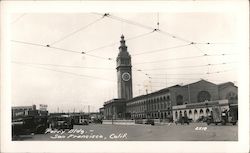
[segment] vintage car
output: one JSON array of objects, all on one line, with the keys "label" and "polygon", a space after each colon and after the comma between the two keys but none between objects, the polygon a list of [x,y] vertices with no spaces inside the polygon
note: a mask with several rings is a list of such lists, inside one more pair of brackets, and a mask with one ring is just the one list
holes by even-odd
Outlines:
[{"label": "vintage car", "polygon": [[62,115],[58,116],[54,116],[50,118],[50,123],[51,129],[73,129],[74,121],[69,115]]},{"label": "vintage car", "polygon": [[21,135],[29,135],[33,133],[34,134],[43,134],[48,127],[47,118],[47,116],[22,116],[24,117],[17,118],[12,120],[12,135],[13,137]]}]

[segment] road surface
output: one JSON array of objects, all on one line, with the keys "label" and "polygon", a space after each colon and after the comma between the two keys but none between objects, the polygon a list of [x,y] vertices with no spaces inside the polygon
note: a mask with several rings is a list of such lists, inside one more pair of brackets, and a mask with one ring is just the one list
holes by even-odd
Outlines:
[{"label": "road surface", "polygon": [[189,125],[176,125],[172,123],[171,124],[159,125],[154,125],[156,126],[138,124],[134,125],[104,125],[100,124],[80,125],[74,125],[74,129],[70,130],[57,130],[47,129],[47,134],[37,134],[30,136],[22,136],[17,140],[32,141],[238,141],[238,126],[226,125],[227,126],[217,125],[210,125],[208,126],[204,123],[192,123]]}]

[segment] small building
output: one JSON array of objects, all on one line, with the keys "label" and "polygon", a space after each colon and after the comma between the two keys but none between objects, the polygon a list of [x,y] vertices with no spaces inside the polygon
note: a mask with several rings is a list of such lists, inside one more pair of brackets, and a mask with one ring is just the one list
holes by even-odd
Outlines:
[{"label": "small building", "polygon": [[38,110],[36,106],[37,105],[32,105],[30,106],[13,106],[12,109],[12,119],[18,118],[26,116],[46,116],[48,115],[48,111],[46,110]]},{"label": "small building", "polygon": [[208,101],[196,103],[187,104],[181,105],[173,106],[173,120],[176,121],[183,116],[187,116],[188,118],[194,120],[192,121],[196,121],[201,117],[206,117],[210,115],[211,115],[212,109],[214,106],[218,106],[222,109],[220,110],[229,110],[229,104],[228,100],[218,100],[214,101]]}]

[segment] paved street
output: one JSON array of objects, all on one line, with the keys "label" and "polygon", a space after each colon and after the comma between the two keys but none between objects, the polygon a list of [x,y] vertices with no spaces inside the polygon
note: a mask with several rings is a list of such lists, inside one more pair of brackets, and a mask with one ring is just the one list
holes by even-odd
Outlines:
[{"label": "paved street", "polygon": [[157,125],[154,126],[148,125],[102,125],[100,124],[84,126],[80,125],[75,125],[73,130],[59,131],[55,131],[48,130],[46,134],[39,134],[31,136],[22,136],[20,140],[37,141],[42,141],[46,140],[51,141],[215,141],[237,141],[238,137],[238,126],[226,125],[228,126],[214,125],[210,125],[208,126],[204,123],[193,123],[189,125],[177,125],[173,124]]}]

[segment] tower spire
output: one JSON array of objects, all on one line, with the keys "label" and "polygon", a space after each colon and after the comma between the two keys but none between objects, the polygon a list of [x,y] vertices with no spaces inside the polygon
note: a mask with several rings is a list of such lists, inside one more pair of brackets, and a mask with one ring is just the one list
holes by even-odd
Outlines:
[{"label": "tower spire", "polygon": [[117,64],[117,68],[118,84],[118,98],[129,99],[130,99],[133,97],[132,88],[132,80],[131,75],[132,77],[131,64],[131,57],[128,51],[127,52],[127,47],[125,43],[124,36],[122,33],[121,37],[118,55],[116,59]]},{"label": "tower spire", "polygon": [[119,46],[120,52],[122,48],[122,51],[126,51],[127,47],[125,43],[124,35],[122,33],[120,43],[120,48]]}]

